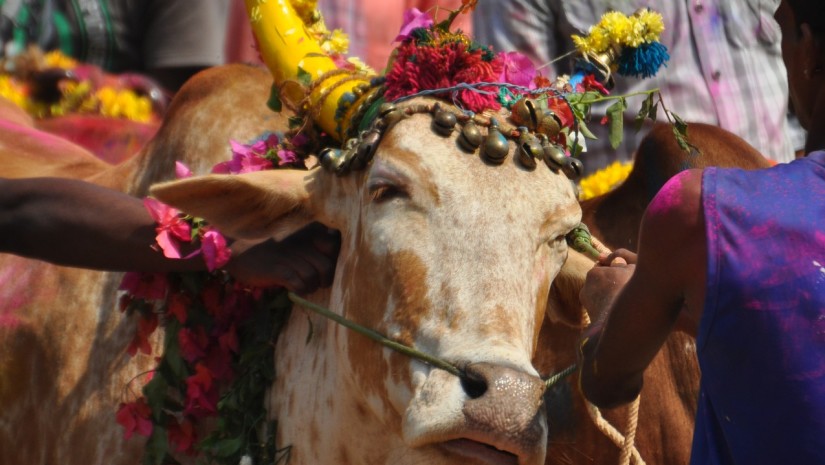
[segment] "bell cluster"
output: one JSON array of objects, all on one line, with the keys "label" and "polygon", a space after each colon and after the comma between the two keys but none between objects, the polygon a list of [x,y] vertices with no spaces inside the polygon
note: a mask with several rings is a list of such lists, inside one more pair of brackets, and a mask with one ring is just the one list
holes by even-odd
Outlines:
[{"label": "bell cluster", "polygon": [[581,161],[574,157],[568,157],[560,146],[551,142],[551,138],[557,136],[561,127],[557,117],[549,110],[541,110],[539,105],[527,98],[516,103],[509,119],[519,126],[499,122],[494,118],[485,119],[478,116],[460,113],[444,108],[439,104],[415,104],[400,108],[392,103],[383,103],[379,108],[377,116],[369,129],[360,133],[358,137],[347,140],[342,148],[325,148],[319,155],[321,165],[327,170],[339,175],[364,169],[371,161],[384,132],[401,120],[416,113],[430,113],[432,117],[432,130],[441,137],[450,137],[457,131],[457,145],[464,151],[471,154],[479,151],[482,159],[492,165],[501,165],[511,152],[510,139],[516,142],[515,158],[522,167],[531,171],[536,169],[539,162],[543,162],[554,172],[562,171],[571,180],[577,179],[583,171]]}]

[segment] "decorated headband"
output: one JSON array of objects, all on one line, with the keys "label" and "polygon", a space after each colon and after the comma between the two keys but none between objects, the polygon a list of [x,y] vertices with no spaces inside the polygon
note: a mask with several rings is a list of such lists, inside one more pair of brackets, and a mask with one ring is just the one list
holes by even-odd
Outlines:
[{"label": "decorated headband", "polygon": [[[408,15],[384,77],[350,68],[340,68],[318,41],[319,31],[327,32],[312,0],[245,0],[263,60],[272,72],[275,82],[270,103],[277,109],[284,100],[307,122],[311,122],[342,145],[325,149],[320,155],[322,166],[339,174],[367,166],[383,133],[400,119],[416,113],[432,113],[434,131],[446,137],[459,127],[459,146],[470,152],[479,149],[487,163],[501,164],[509,153],[508,138],[517,142],[519,163],[532,170],[542,160],[552,169],[561,169],[573,179],[581,172],[581,163],[573,157],[581,150],[580,135],[590,137],[585,122],[591,104],[607,100],[616,100],[607,113],[612,127],[621,124],[621,112],[627,107],[623,96],[608,96],[615,74],[642,77],[652,77],[669,58],[666,48],[657,41],[664,28],[662,16],[645,8],[629,16],[616,12],[607,13],[585,36],[573,36],[576,51],[574,74],[551,81],[538,74],[527,58],[517,53],[496,53],[459,32],[449,31],[455,16],[472,8],[473,2],[467,2],[438,25],[426,14],[413,9]],[[454,105],[404,103],[415,96],[433,96]],[[502,122],[489,115],[503,107],[512,111]],[[617,147],[622,131],[611,130],[611,143]],[[651,106],[651,94],[644,105]]]}]

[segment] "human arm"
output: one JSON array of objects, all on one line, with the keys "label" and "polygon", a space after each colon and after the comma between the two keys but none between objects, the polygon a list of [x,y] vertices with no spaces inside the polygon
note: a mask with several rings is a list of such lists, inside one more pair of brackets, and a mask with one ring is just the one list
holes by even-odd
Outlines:
[{"label": "human arm", "polygon": [[[206,270],[204,260],[198,256],[187,259],[169,259],[155,248],[156,224],[140,200],[122,193],[78,180],[54,178],[0,179],[0,251],[42,260],[60,265],[114,271],[178,272]],[[232,255],[226,269],[241,282],[261,286],[282,286],[298,292],[307,292],[331,282],[338,250],[338,236],[321,225],[311,225],[282,242],[267,241],[255,244],[239,241],[231,243]],[[182,248],[182,257],[192,251]]]},{"label": "human arm", "polygon": [[[582,302],[588,310],[600,316],[594,319],[605,321],[602,329],[598,326],[582,341],[581,366],[581,386],[586,397],[597,406],[610,407],[633,400],[641,390],[644,372],[682,316],[693,335],[703,306],[706,254],[704,223],[701,200],[701,171],[692,170],[678,174],[666,184],[652,201],[643,218],[639,238],[639,252],[635,266],[596,266],[588,275],[582,293]],[[624,254],[631,263],[632,256]]]}]

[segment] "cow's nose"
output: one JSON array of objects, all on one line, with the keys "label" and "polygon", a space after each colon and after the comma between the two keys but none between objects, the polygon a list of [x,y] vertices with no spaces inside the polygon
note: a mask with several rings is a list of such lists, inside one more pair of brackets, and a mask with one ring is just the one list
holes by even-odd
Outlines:
[{"label": "cow's nose", "polygon": [[463,411],[467,427],[475,433],[470,439],[486,443],[500,450],[512,453],[519,457],[519,464],[533,463],[539,454],[543,460],[546,426],[545,411],[543,403],[544,382],[538,377],[513,368],[487,363],[475,363],[467,366],[460,383],[469,398],[464,402]]}]

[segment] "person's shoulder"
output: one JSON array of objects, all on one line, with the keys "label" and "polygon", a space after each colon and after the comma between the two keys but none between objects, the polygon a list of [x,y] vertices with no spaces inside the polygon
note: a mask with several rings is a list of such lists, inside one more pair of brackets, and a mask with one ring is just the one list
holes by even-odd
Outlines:
[{"label": "person's shoulder", "polygon": [[680,172],[667,181],[654,197],[648,207],[644,217],[648,223],[652,221],[666,225],[673,223],[673,226],[686,226],[694,223],[701,209],[703,169],[691,169]]}]

